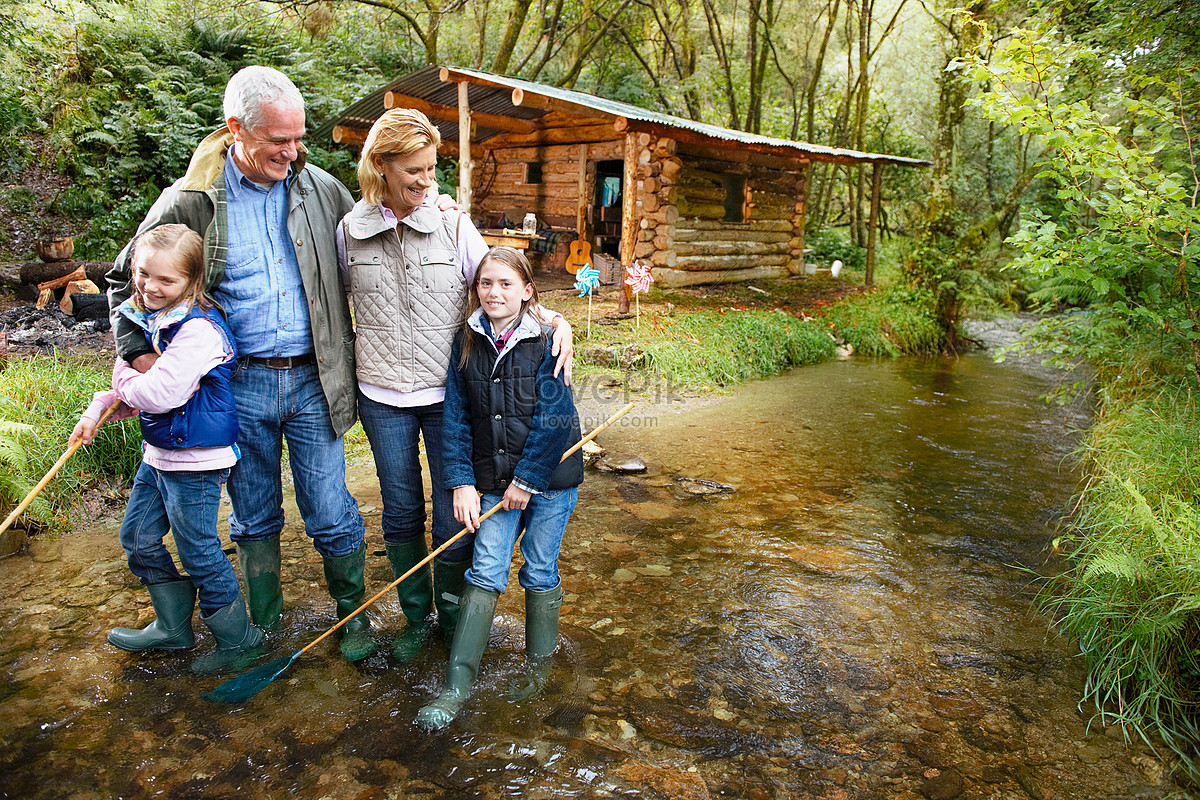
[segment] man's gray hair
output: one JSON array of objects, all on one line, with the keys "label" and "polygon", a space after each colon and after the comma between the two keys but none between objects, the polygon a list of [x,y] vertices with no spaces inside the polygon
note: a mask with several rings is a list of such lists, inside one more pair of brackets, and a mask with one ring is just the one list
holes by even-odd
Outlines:
[{"label": "man's gray hair", "polygon": [[241,125],[250,130],[256,130],[263,121],[262,109],[267,103],[280,102],[290,109],[304,110],[304,101],[298,89],[285,74],[273,68],[262,66],[248,66],[237,72],[227,84],[224,95],[223,110],[226,119],[237,119]]}]

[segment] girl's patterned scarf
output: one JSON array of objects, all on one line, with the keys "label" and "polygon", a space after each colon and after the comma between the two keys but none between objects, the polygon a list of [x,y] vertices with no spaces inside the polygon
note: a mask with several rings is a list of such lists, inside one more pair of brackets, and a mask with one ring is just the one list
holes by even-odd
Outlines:
[{"label": "girl's patterned scarf", "polygon": [[137,301],[133,296],[123,302],[117,311],[147,332],[150,343],[157,354],[162,355],[163,351],[160,340],[162,332],[170,326],[183,320],[191,310],[192,301],[179,302],[168,308],[157,311],[146,311]]}]

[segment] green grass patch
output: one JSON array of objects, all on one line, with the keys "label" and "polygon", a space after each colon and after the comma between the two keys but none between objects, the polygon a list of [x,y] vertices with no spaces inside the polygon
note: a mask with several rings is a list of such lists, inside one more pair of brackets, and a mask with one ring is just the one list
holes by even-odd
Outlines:
[{"label": "green grass patch", "polygon": [[823,310],[821,315],[833,329],[837,337],[851,345],[858,355],[892,357],[903,354],[932,353],[939,351],[945,344],[945,335],[933,316],[931,299],[919,292],[895,288],[887,288],[846,299]]},{"label": "green grass patch", "polygon": [[1068,553],[1070,569],[1048,581],[1042,593],[1042,606],[1056,616],[1063,631],[1077,639],[1089,665],[1084,697],[1095,703],[1104,723],[1123,723],[1153,745],[1155,734],[1175,753],[1191,781],[1200,778],[1200,766],[1195,759],[1200,739],[1200,447],[1196,438],[1200,417],[1191,389],[1175,385],[1133,398],[1107,401],[1082,450],[1090,478],[1080,496],[1073,531],[1058,542]]},{"label": "green grass patch", "polygon": [[[90,357],[70,358],[59,354],[11,360],[0,376],[0,446],[9,456],[3,462],[13,470],[0,490],[0,505],[6,516],[66,450],[68,437],[95,392],[111,385],[111,364]],[[31,518],[45,524],[55,524],[64,520],[82,488],[88,487],[105,477],[131,478],[141,459],[140,433],[135,419],[116,423],[106,423],[93,443],[76,452],[43,491]]]},{"label": "green grass patch", "polygon": [[818,322],[801,320],[783,313],[726,309],[705,310],[676,310],[668,314],[642,312],[640,321],[622,320],[618,325],[601,325],[593,321],[589,337],[585,321],[575,321],[577,369],[581,376],[620,370],[633,370],[662,379],[682,389],[721,391],[752,379],[775,375],[790,367],[819,362],[833,356],[835,344],[826,327]]}]

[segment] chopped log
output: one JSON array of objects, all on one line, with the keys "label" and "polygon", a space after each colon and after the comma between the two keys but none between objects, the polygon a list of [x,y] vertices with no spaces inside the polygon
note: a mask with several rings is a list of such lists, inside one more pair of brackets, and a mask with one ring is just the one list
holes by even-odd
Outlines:
[{"label": "chopped log", "polygon": [[41,262],[28,262],[20,266],[20,284],[39,284],[68,274],[81,266],[85,269],[87,278],[101,287],[107,287],[105,275],[113,266],[112,262],[104,261],[77,261],[69,261],[45,263]]},{"label": "chopped log", "polygon": [[49,305],[54,302],[55,294],[53,290],[49,289],[40,290],[36,303],[36,308],[40,310],[45,308]]},{"label": "chopped log", "polygon": [[71,281],[66,285],[63,298],[58,305],[65,315],[73,315],[74,311],[73,296],[84,295],[97,295],[100,293],[98,287],[88,279]]},{"label": "chopped log", "polygon": [[725,217],[726,209],[723,204],[699,202],[691,203],[684,197],[680,197],[676,204],[681,215],[690,218],[699,218],[717,221],[721,220]]},{"label": "chopped log", "polygon": [[682,161],[676,157],[674,158],[664,159],[660,162],[663,178],[670,181],[675,181],[682,168]]},{"label": "chopped log", "polygon": [[660,286],[669,287],[679,287],[699,284],[780,278],[787,276],[789,272],[787,267],[771,266],[746,269],[694,271],[661,267],[654,268],[654,275]]},{"label": "chopped log", "polygon": [[109,314],[109,305],[107,295],[102,293],[94,294],[81,293],[69,296],[72,303],[72,314],[77,320],[82,321],[107,318]]},{"label": "chopped log", "polygon": [[656,250],[651,254],[650,259],[653,266],[674,268],[676,266],[677,258],[676,252],[669,250]]},{"label": "chopped log", "polygon": [[675,138],[665,138],[659,138],[654,147],[654,153],[656,157],[661,158],[672,156],[676,153],[677,147]]},{"label": "chopped log", "polygon": [[20,277],[21,267],[21,263],[9,262],[0,262],[0,285],[6,286],[12,288],[19,287],[23,282]]},{"label": "chopped log", "polygon": [[43,262],[56,262],[69,260],[73,253],[73,236],[61,236],[56,238],[39,240],[36,246],[36,253]]},{"label": "chopped log", "polygon": [[46,281],[37,284],[39,291],[53,290],[61,288],[72,282],[83,281],[87,280],[86,273],[83,267],[79,266],[68,274]]}]

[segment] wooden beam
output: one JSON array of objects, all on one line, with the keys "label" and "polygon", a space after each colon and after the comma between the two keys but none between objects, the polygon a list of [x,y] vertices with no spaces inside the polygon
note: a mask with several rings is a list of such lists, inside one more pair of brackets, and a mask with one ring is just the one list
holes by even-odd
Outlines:
[{"label": "wooden beam", "polygon": [[469,216],[471,210],[472,190],[472,164],[470,143],[472,117],[469,106],[468,97],[468,85],[464,83],[458,83],[458,114],[459,152],[464,155],[459,160],[459,177],[458,202],[462,207],[462,211]]},{"label": "wooden beam", "polygon": [[332,139],[334,143],[358,147],[360,148],[364,145],[368,131],[361,128],[348,126],[336,125],[332,131]]},{"label": "wooden beam", "polygon": [[[385,93],[384,104],[387,109],[403,107],[420,111],[432,119],[456,121],[459,116],[457,108],[432,103],[418,98],[389,91]],[[527,134],[538,130],[537,124],[531,121],[494,114],[476,113],[472,115],[476,124],[491,128],[495,128],[511,132]],[[459,83],[461,88],[466,83]]]},{"label": "wooden beam", "polygon": [[869,219],[865,274],[865,285],[870,288],[874,283],[875,249],[876,231],[880,201],[881,179],[881,164],[877,162],[873,165],[871,202]]},{"label": "wooden beam", "polygon": [[573,144],[619,140],[621,136],[609,124],[597,124],[566,127],[558,127],[539,130],[528,134],[504,134],[488,141],[488,147],[504,147]]},{"label": "wooden beam", "polygon": [[585,105],[533,93],[527,92],[520,88],[513,88],[511,96],[512,105],[538,109],[549,112],[554,111],[583,116],[588,118],[607,122],[616,119],[615,115]]}]

